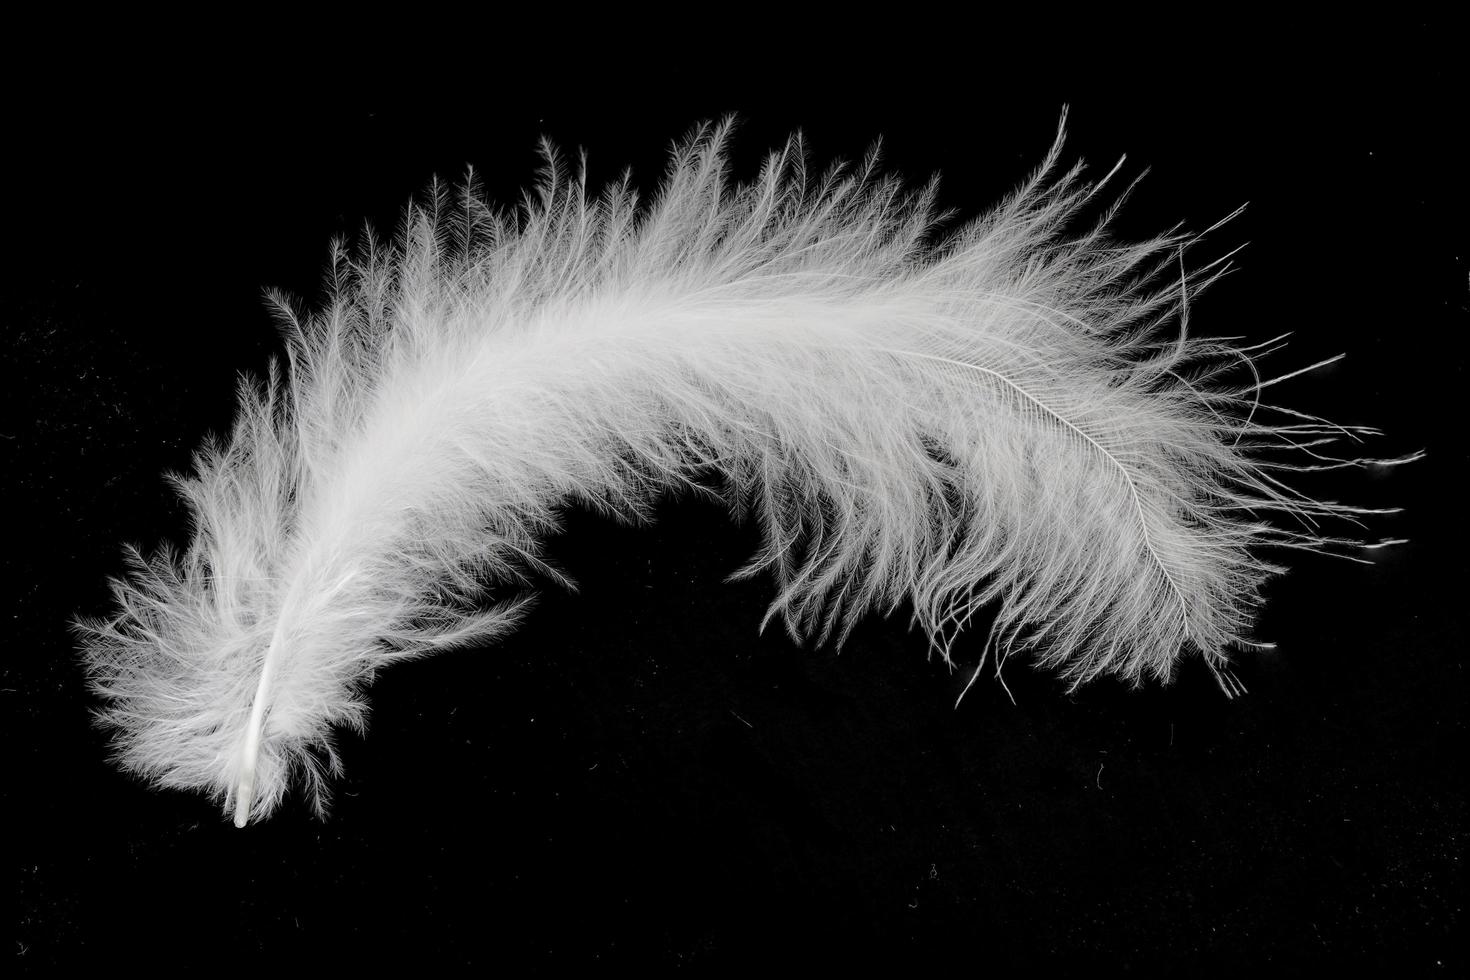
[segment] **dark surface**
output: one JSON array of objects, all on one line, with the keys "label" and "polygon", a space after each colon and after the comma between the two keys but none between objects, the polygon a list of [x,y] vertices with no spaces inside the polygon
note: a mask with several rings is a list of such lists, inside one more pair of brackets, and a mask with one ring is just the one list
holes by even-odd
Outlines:
[{"label": "dark surface", "polygon": [[[20,908],[11,950],[22,967],[381,966],[391,961],[546,970],[594,962],[702,967],[789,962],[867,965],[949,959],[971,969],[1047,966],[1210,972],[1352,960],[1420,972],[1464,967],[1464,339],[1468,310],[1463,128],[1467,79],[1442,56],[1443,24],[1332,35],[1274,28],[1267,41],[1225,34],[1217,51],[1166,43],[1153,58],[1124,58],[1103,44],[1029,75],[981,50],[883,58],[833,44],[816,68],[790,70],[778,44],[651,69],[635,42],[615,69],[498,67],[493,100],[446,81],[431,58],[419,91],[392,84],[414,70],[414,49],[383,50],[383,76],[359,64],[328,89],[219,68],[210,52],[185,58],[121,47],[102,59],[71,52],[12,102],[0,469],[14,536],[4,552],[10,647],[2,672],[9,755],[2,791]],[[550,553],[581,585],[578,595],[549,592],[524,627],[500,646],[393,668],[374,686],[370,737],[343,740],[347,774],[325,824],[295,801],[266,824],[238,832],[203,798],[150,790],[109,767],[65,622],[106,609],[105,577],[121,570],[119,542],[183,541],[188,525],[159,477],[230,421],[236,375],[261,372],[280,346],[260,293],[267,285],[314,298],[331,236],[391,225],[407,197],[473,163],[491,197],[510,203],[534,176],[536,137],[590,150],[593,184],[631,165],[648,187],[662,170],[664,148],[697,121],[739,111],[743,170],[800,126],[819,160],[858,155],[881,133],[890,167],[914,180],[941,171],[944,203],[969,216],[1019,182],[1047,148],[1061,104],[1072,105],[1070,149],[1105,170],[1124,151],[1131,170],[1152,169],[1121,219],[1124,235],[1207,226],[1248,200],[1248,212],[1214,235],[1212,256],[1249,240],[1236,272],[1192,309],[1195,330],[1257,338],[1297,331],[1281,367],[1348,351],[1349,358],[1282,391],[1292,406],[1388,430],[1379,452],[1429,451],[1417,466],[1312,485],[1357,503],[1408,508],[1373,530],[1414,539],[1372,568],[1301,555],[1271,588],[1260,631],[1280,649],[1238,659],[1249,696],[1228,702],[1197,662],[1166,690],[1102,682],[1076,693],[1015,663],[1002,687],[985,678],[952,710],[984,641],[983,621],[959,644],[952,673],[900,621],[864,623],[842,653],[796,649],[778,630],[756,636],[771,583],[724,584],[757,540],[704,503],[669,502],[653,528],[624,528],[575,512]]]}]

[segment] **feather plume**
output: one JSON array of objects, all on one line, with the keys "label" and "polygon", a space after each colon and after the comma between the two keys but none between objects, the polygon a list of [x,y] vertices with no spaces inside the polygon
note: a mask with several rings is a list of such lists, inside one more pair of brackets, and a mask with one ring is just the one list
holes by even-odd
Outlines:
[{"label": "feather plume", "polygon": [[1278,343],[1247,349],[1186,334],[1187,301],[1226,270],[1225,260],[1176,276],[1190,238],[1176,231],[1130,245],[1109,238],[1111,174],[1095,184],[1060,166],[1061,134],[1034,175],[987,215],[939,239],[935,184],[913,192],[878,173],[876,153],[857,167],[810,173],[799,137],[768,158],[754,181],[736,185],[727,175],[729,123],[703,128],[677,146],[657,199],[640,205],[627,177],[593,196],[548,146],[540,186],[513,215],[492,211],[470,182],[411,207],[395,241],[333,250],[327,304],[309,315],[278,302],[288,332],[286,364],[243,386],[234,432],[202,447],[191,475],[173,478],[193,514],[193,540],[182,554],[130,555],[130,575],[112,583],[120,610],[108,620],[78,620],[84,654],[122,765],[161,785],[205,791],[241,824],[268,816],[294,783],[321,807],[334,770],[333,729],[362,725],[365,687],[385,663],[500,636],[522,616],[535,577],[559,578],[538,551],[568,505],[642,521],[659,495],[684,488],[717,495],[764,532],[764,547],[738,575],[773,574],[779,590],[769,610],[794,636],[839,641],[862,615],[908,607],[941,656],[976,609],[994,607],[996,663],[1020,650],[1077,685],[1103,674],[1168,681],[1184,655],[1202,655],[1229,692],[1228,651],[1252,644],[1249,629],[1270,565],[1262,545],[1322,550],[1354,543],[1319,533],[1317,520],[1371,512],[1310,499],[1281,482],[1281,470],[1358,464],[1321,455],[1325,441],[1368,433],[1262,405],[1255,360]]}]

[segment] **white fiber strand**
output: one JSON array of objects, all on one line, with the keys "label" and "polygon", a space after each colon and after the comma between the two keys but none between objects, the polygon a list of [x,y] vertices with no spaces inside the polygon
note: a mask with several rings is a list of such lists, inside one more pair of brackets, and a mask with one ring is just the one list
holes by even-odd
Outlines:
[{"label": "white fiber strand", "polygon": [[1322,549],[1349,542],[1321,534],[1317,521],[1372,512],[1309,499],[1280,482],[1280,471],[1366,463],[1320,455],[1327,440],[1366,434],[1260,404],[1259,351],[1186,335],[1182,310],[1225,264],[1178,276],[1187,237],[1174,233],[1132,245],[1109,239],[1104,222],[1071,230],[1103,186],[1057,169],[1061,137],[1031,180],[990,213],[936,244],[935,186],[910,194],[865,166],[808,176],[799,140],[769,158],[754,182],[736,186],[726,175],[727,124],[702,130],[678,147],[658,198],[640,206],[626,178],[595,198],[564,177],[552,151],[539,189],[513,217],[491,212],[471,186],[411,209],[396,241],[334,252],[326,307],[308,316],[288,310],[288,365],[242,388],[234,433],[205,446],[178,487],[194,513],[194,538],[184,554],[133,555],[113,619],[81,621],[84,651],[122,765],[164,786],[202,790],[222,802],[239,825],[269,815],[294,781],[323,805],[335,727],[361,727],[365,687],[381,665],[448,646],[489,641],[516,624],[532,577],[560,577],[537,559],[540,544],[570,505],[640,520],[663,493],[711,486],[763,531],[765,545],[741,574],[772,573],[779,590],[769,610],[794,636],[839,641],[863,614],[908,608],[942,654],[977,609],[992,607],[997,660],[1023,650],[1076,684],[1104,674],[1168,680],[1186,653],[1223,672],[1230,649],[1246,646],[1262,582],[1278,569],[1259,555],[1263,544]]}]

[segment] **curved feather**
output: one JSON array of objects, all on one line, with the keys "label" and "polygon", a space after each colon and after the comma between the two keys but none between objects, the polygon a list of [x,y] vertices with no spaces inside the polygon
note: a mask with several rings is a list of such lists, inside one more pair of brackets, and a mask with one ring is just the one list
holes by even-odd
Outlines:
[{"label": "curved feather", "polygon": [[1261,406],[1252,350],[1186,335],[1187,298],[1223,272],[1224,262],[1174,277],[1190,239],[1174,231],[1137,244],[1111,240],[1106,219],[1072,230],[1105,185],[1059,169],[1061,135],[1034,176],[988,215],[937,241],[934,184],[914,193],[876,172],[876,154],[856,168],[809,175],[799,138],[768,158],[755,181],[736,185],[726,176],[729,123],[701,129],[677,147],[658,198],[642,206],[627,179],[592,197],[550,150],[540,187],[513,216],[492,212],[468,182],[455,197],[437,187],[392,243],[334,250],[326,307],[304,316],[278,303],[288,325],[288,368],[242,388],[234,433],[198,453],[192,475],[175,479],[194,516],[194,538],[183,555],[133,556],[113,619],[81,621],[84,653],[122,764],[165,786],[204,790],[233,810],[237,825],[269,815],[295,779],[320,807],[334,769],[333,728],[361,726],[365,687],[382,664],[503,634],[523,614],[532,575],[558,576],[538,560],[539,543],[568,505],[590,506],[635,521],[666,491],[714,486],[736,513],[759,521],[765,544],[741,574],[773,573],[780,589],[769,611],[796,636],[840,640],[864,613],[909,607],[940,653],[977,609],[994,604],[998,658],[1023,649],[1076,684],[1102,674],[1166,680],[1189,652],[1222,670],[1230,649],[1250,644],[1249,627],[1270,565],[1259,546],[1331,547],[1314,521],[1370,511],[1306,499],[1272,475],[1326,440],[1365,433]]}]

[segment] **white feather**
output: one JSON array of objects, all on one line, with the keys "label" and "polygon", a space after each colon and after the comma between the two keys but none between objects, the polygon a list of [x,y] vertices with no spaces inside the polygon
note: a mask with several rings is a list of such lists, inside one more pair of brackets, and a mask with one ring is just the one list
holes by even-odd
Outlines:
[{"label": "white feather", "polygon": [[766,545],[742,573],[773,572],[781,590],[769,609],[796,635],[839,639],[869,609],[889,613],[906,603],[941,653],[977,608],[995,605],[998,658],[1024,648],[1077,684],[1102,674],[1167,680],[1188,651],[1222,669],[1230,648],[1245,645],[1261,582],[1276,569],[1257,554],[1262,544],[1324,548],[1313,519],[1368,512],[1298,496],[1271,474],[1292,465],[1274,450],[1305,452],[1348,431],[1297,413],[1268,415],[1248,351],[1184,334],[1185,301],[1225,269],[1222,261],[1184,278],[1171,275],[1190,240],[1173,233],[1132,245],[1109,240],[1103,225],[1070,230],[1103,186],[1057,170],[1061,136],[1034,177],[991,213],[935,244],[934,185],[911,195],[873,168],[808,175],[799,139],[769,158],[756,181],[737,187],[726,176],[727,122],[679,145],[657,201],[640,208],[626,179],[596,198],[565,178],[552,151],[539,190],[513,218],[490,212],[469,185],[452,204],[438,189],[391,246],[334,252],[329,303],[319,314],[289,318],[289,369],[243,388],[234,434],[201,450],[194,475],[175,481],[195,515],[194,539],[183,555],[133,556],[131,577],[113,584],[122,610],[110,620],[81,622],[84,651],[123,765],[164,786],[204,790],[233,810],[237,825],[270,814],[294,779],[322,804],[336,726],[361,726],[364,688],[381,665],[451,645],[483,642],[515,624],[541,540],[566,506],[585,505],[635,520],[665,491],[709,485],[763,528]]}]

